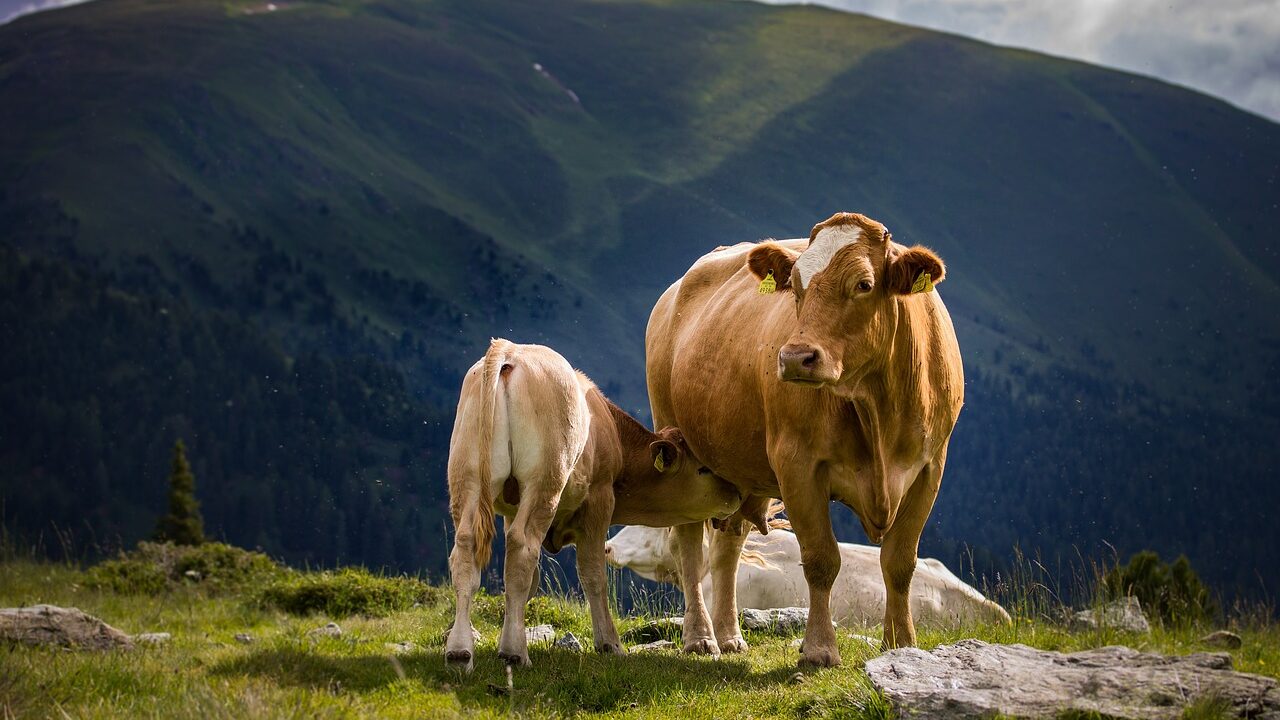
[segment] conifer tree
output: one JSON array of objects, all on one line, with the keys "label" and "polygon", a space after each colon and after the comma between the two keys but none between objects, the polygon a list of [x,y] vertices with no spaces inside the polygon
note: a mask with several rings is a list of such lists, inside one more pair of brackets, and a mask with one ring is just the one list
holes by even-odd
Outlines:
[{"label": "conifer tree", "polygon": [[184,442],[180,439],[175,442],[169,483],[168,512],[159,520],[155,534],[155,540],[172,542],[181,545],[198,545],[204,543],[203,522],[194,492],[195,480],[186,457]]}]

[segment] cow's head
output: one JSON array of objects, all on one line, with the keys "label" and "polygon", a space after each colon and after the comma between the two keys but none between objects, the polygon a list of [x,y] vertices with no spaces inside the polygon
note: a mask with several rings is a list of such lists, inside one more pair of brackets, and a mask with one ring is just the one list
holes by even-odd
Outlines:
[{"label": "cow's head", "polygon": [[763,243],[750,252],[748,261],[751,271],[762,280],[771,273],[779,289],[794,293],[798,320],[797,328],[778,352],[778,373],[783,381],[813,385],[835,385],[846,379],[859,377],[883,352],[893,328],[898,299],[914,292],[928,292],[945,277],[945,268],[940,258],[928,249],[920,246],[908,248],[893,242],[883,225],[856,213],[839,213],[813,227],[807,249],[799,255],[776,243]]},{"label": "cow's head", "polygon": [[678,584],[678,561],[673,554],[669,528],[653,528],[641,526],[627,526],[605,544],[606,561],[613,567],[626,568],[650,580]]}]

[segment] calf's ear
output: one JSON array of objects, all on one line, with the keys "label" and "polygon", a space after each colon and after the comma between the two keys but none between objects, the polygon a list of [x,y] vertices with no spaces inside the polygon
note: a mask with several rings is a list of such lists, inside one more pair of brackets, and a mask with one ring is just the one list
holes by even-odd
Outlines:
[{"label": "calf's ear", "polygon": [[775,282],[777,290],[783,290],[790,289],[792,269],[798,256],[785,248],[773,242],[766,242],[760,244],[751,251],[748,257],[748,265],[753,274],[762,281],[771,274]]},{"label": "calf's ear", "polygon": [[942,281],[945,276],[945,266],[941,259],[929,249],[919,245],[903,250],[890,259],[886,274],[886,286],[889,292],[897,294],[910,294],[914,292],[930,292],[933,285]]},{"label": "calf's ear", "polygon": [[679,449],[675,443],[667,439],[659,439],[652,442],[649,447],[650,454],[654,467],[660,472],[666,472],[674,468],[679,459]]}]

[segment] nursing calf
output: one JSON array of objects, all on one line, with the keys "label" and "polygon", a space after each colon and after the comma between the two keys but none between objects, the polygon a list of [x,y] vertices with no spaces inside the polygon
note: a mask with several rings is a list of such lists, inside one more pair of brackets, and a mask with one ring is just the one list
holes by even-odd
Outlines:
[{"label": "nursing calf", "polygon": [[517,664],[529,665],[524,622],[525,605],[538,584],[539,547],[555,552],[565,545],[576,543],[578,575],[591,612],[595,647],[600,652],[621,653],[623,649],[606,602],[604,545],[610,524],[671,525],[727,516],[742,502],[736,491],[699,464],[688,451],[680,432],[673,427],[651,432],[606,399],[593,383],[550,348],[493,340],[484,358],[471,367],[464,380],[451,440],[448,473],[450,510],[456,533],[449,564],[457,596],[456,617],[446,645],[446,660],[472,667],[474,652],[470,608],[495,535],[495,511],[506,517],[505,616],[498,647],[500,657]]},{"label": "nursing calf", "polygon": [[[801,564],[800,545],[794,533],[776,529],[765,536],[753,532],[747,538],[736,572],[737,603],[740,607],[762,609],[808,605],[807,586]],[[1010,623],[1008,612],[954,575],[940,560],[918,558],[908,598],[913,619],[944,628],[970,622]],[[873,546],[839,543],[840,569],[831,592],[831,618],[842,627],[861,627],[878,622],[884,617],[887,596],[881,580],[881,551]],[[628,568],[647,579],[678,584],[680,565],[669,528],[626,527],[606,544],[606,557],[611,566]],[[710,572],[703,578],[703,593],[710,591]]]}]

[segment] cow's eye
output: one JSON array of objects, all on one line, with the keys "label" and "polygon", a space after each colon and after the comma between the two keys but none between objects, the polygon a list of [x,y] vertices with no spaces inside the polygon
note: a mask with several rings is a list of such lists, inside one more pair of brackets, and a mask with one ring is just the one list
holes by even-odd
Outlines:
[{"label": "cow's eye", "polygon": [[872,283],[868,280],[863,280],[857,283],[856,288],[858,292],[863,293],[870,292],[872,288]]}]

